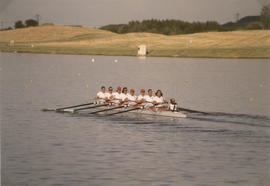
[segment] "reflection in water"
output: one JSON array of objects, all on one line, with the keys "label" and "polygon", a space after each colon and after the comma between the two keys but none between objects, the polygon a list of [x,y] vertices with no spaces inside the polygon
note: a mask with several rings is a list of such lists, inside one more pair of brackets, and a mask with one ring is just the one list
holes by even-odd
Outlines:
[{"label": "reflection in water", "polygon": [[[270,142],[269,107],[268,80],[269,64],[268,60],[194,59],[155,58],[140,59],[129,57],[118,57],[118,63],[113,62],[114,57],[95,56],[95,63],[91,61],[92,57],[86,56],[56,55],[8,54],[1,53],[1,60],[2,77],[1,105],[2,111],[1,115],[2,173],[2,185],[9,185],[244,185],[266,185],[270,182],[269,177],[269,147]],[[187,113],[189,118],[174,118],[150,116],[145,116],[129,113],[114,116],[96,115],[62,114],[51,112],[41,112],[41,108],[54,108],[88,102],[102,84],[114,86],[124,85],[138,89],[150,87],[154,89],[161,88],[170,97],[174,97],[180,102],[180,106],[207,112],[205,113]]]}]

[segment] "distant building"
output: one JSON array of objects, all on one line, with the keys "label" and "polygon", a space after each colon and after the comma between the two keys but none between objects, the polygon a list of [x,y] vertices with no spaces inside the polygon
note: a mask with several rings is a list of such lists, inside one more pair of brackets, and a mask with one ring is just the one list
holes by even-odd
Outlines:
[{"label": "distant building", "polygon": [[146,45],[139,45],[138,48],[138,54],[136,55],[141,56],[146,56],[147,52]]},{"label": "distant building", "polygon": [[10,40],[9,45],[10,46],[14,46],[15,41],[14,40]]}]

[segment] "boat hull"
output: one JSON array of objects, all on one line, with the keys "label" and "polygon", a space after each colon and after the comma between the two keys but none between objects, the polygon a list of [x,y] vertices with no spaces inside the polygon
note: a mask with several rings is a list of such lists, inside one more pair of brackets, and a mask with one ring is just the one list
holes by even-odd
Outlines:
[{"label": "boat hull", "polygon": [[181,118],[186,118],[187,116],[187,115],[181,112],[164,111],[163,111],[147,110],[143,109],[139,109],[139,110],[130,111],[130,112],[135,113],[147,115],[151,115],[160,116],[170,117]]},{"label": "boat hull", "polygon": [[[132,109],[128,107],[126,108],[121,108],[108,111],[100,112],[96,114],[105,114],[116,113],[122,111],[128,111],[125,113],[133,113],[145,115],[160,116],[168,117],[181,118],[186,118],[187,116],[187,115],[181,112],[164,111],[158,110],[152,110],[140,109],[129,111],[127,110]],[[71,109],[66,109],[62,111],[66,112],[73,113],[73,110]],[[90,112],[88,111],[84,111],[82,112],[77,112],[75,113],[82,114],[86,114]],[[114,108],[111,106],[106,106],[107,109]],[[104,107],[101,109],[105,109]]]}]

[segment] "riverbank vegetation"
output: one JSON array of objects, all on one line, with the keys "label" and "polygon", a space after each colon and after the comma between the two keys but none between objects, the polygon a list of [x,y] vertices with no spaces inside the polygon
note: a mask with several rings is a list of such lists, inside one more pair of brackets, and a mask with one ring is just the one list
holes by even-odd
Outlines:
[{"label": "riverbank vegetation", "polygon": [[121,34],[139,32],[145,32],[161,34],[169,35],[188,34],[205,32],[214,31],[221,31],[221,32],[225,31],[248,30],[255,30],[270,29],[270,5],[266,5],[262,7],[260,15],[254,16],[247,16],[240,19],[237,18],[236,22],[230,22],[223,24],[219,24],[218,22],[214,21],[199,22],[199,21],[194,22],[190,22],[178,20],[161,20],[155,19],[139,21],[131,21],[126,24],[114,24],[108,25],[101,27],[101,29],[110,31],[112,32]]},{"label": "riverbank vegetation", "polygon": [[160,34],[146,33],[138,33],[118,34],[104,30],[80,27],[62,26],[56,26],[49,25],[45,26],[32,27],[3,31],[0,32],[0,50],[3,52],[19,52],[42,53],[78,54],[101,55],[120,55],[137,56],[137,46],[143,44],[147,46],[148,53],[147,56],[159,56],[182,57],[204,57],[227,58],[270,58],[270,30],[253,30],[243,31],[221,32],[210,32],[169,36]]}]

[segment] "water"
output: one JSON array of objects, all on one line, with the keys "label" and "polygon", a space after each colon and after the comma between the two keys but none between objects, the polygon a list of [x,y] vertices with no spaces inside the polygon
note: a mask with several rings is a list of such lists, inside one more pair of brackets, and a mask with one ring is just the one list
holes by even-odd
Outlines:
[{"label": "water", "polygon": [[[270,157],[269,70],[269,61],[262,59],[194,59],[162,58],[148,58],[89,56],[25,54],[11,54],[1,53],[1,64],[0,68],[1,78],[1,163],[2,185],[162,185],[194,185],[198,186],[235,185],[270,185]],[[189,113],[188,118],[178,119],[174,118],[142,116],[127,113],[115,116],[83,116],[39,111],[43,108],[55,108],[63,106],[84,103],[90,100],[101,85],[110,86],[128,86],[136,89],[143,88],[162,89],[166,98],[175,97],[183,107],[207,112],[208,114]]]}]

